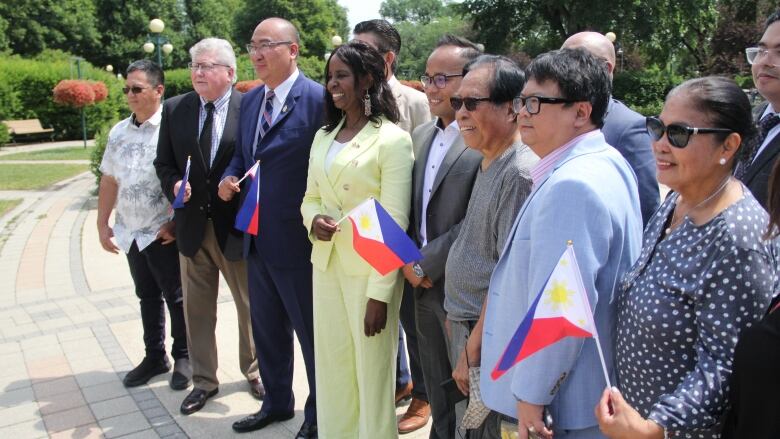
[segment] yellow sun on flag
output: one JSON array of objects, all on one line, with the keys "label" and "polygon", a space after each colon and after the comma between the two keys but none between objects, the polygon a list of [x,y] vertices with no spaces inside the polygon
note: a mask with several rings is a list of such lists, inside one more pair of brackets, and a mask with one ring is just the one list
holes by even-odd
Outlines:
[{"label": "yellow sun on flag", "polygon": [[366,230],[370,229],[372,224],[371,219],[369,216],[364,214],[363,216],[362,214],[359,220],[359,227],[364,230]]},{"label": "yellow sun on flag", "polygon": [[554,309],[562,309],[572,304],[570,297],[574,294],[574,291],[568,290],[565,282],[554,281],[551,289],[547,290],[545,293],[545,303],[550,305]]}]

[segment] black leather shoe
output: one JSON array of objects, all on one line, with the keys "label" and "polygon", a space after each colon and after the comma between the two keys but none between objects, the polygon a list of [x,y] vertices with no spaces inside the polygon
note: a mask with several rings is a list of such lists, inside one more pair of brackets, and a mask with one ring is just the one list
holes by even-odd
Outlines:
[{"label": "black leather shoe", "polygon": [[189,387],[192,373],[188,358],[175,359],[174,370],[171,376],[169,384],[172,390],[183,390]]},{"label": "black leather shoe", "polygon": [[194,388],[183,401],[180,408],[180,412],[185,415],[189,415],[198,411],[203,408],[207,400],[218,393],[218,387],[211,391],[207,391],[203,389]]},{"label": "black leather shoe", "polygon": [[133,369],[127,373],[123,381],[124,387],[136,387],[147,383],[152,378],[157,375],[165,373],[170,369],[170,364],[168,361],[167,357],[153,359],[145,356],[141,363]]},{"label": "black leather shoe", "polygon": [[299,431],[295,437],[295,439],[317,439],[318,437],[317,425],[309,422],[305,421],[302,425]]},{"label": "black leather shoe", "polygon": [[294,411],[287,414],[272,414],[261,411],[233,423],[232,426],[233,430],[240,433],[253,431],[261,429],[275,422],[281,422],[294,418]]}]

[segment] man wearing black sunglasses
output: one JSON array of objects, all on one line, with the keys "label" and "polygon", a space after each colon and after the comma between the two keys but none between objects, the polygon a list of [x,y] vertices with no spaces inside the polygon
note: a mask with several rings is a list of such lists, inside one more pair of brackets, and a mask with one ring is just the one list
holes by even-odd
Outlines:
[{"label": "man wearing black sunglasses", "polygon": [[[170,213],[171,205],[162,192],[159,180],[152,165],[155,156],[161,118],[161,100],[164,90],[164,74],[159,66],[148,60],[138,60],[127,67],[125,92],[128,105],[133,113],[111,129],[100,167],[102,174],[99,187],[97,224],[101,246],[110,253],[125,252],[140,305],[145,355],[140,364],[126,374],[123,380],[125,387],[135,387],[145,384],[154,376],[167,372],[171,368],[165,346],[165,303],[169,312],[171,333],[173,340],[171,352],[176,367],[170,381],[170,386],[175,389],[186,388],[189,382],[189,371],[180,366],[188,364],[188,351],[179,264],[174,225]],[[110,214],[115,208],[116,212],[113,228],[108,224]]]},{"label": "man wearing black sunglasses", "polygon": [[767,208],[768,186],[768,181],[773,168],[780,155],[780,117],[777,112],[780,108],[780,58],[777,53],[780,46],[780,10],[768,17],[764,28],[764,32],[757,47],[746,49],[748,61],[751,65],[753,80],[760,94],[766,99],[766,103],[757,107],[754,112],[754,117],[759,127],[759,142],[751,155],[737,166],[736,176],[743,181],[763,207]]},{"label": "man wearing black sunglasses", "polygon": [[[618,150],[629,163],[637,177],[642,212],[643,224],[647,223],[660,204],[659,187],[656,174],[655,159],[653,155],[649,138],[645,129],[644,117],[638,113],[632,110],[620,101],[611,97],[602,129],[604,135],[607,142]],[[574,34],[565,41],[562,48],[583,48],[595,56],[605,60],[611,80],[616,64],[615,49],[613,43],[601,33],[588,31]]]}]

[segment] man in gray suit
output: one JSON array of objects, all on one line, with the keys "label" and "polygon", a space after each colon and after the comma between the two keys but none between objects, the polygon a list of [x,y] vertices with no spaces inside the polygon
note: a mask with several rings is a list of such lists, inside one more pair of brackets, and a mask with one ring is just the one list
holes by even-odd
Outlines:
[{"label": "man in gray suit", "polygon": [[[458,233],[461,221],[465,215],[474,179],[482,157],[478,152],[467,148],[460,133],[454,110],[450,104],[450,97],[460,87],[464,65],[481,54],[476,45],[462,38],[447,35],[441,38],[427,61],[425,74],[422,79],[429,104],[435,119],[418,127],[412,136],[416,160],[413,172],[413,198],[410,233],[420,247],[423,259],[404,267],[403,272],[413,291],[417,328],[417,337],[422,371],[433,418],[430,438],[447,439],[455,437],[455,402],[440,384],[450,378],[452,373],[448,358],[447,337],[445,329],[446,314],[444,310],[444,270],[449,250]],[[399,432],[404,433],[421,427],[420,422],[427,421],[411,405],[399,423]]]}]

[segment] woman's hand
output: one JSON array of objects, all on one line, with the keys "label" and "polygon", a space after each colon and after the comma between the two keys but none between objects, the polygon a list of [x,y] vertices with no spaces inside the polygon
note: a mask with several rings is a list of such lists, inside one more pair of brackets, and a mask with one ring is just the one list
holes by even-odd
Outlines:
[{"label": "woman's hand", "polygon": [[366,307],[366,311],[364,321],[364,331],[366,336],[370,337],[378,334],[385,328],[387,319],[387,303],[369,298]]},{"label": "woman's hand", "polygon": [[312,222],[312,232],[318,241],[330,241],[334,233],[340,229],[332,217],[320,214],[315,216]]},{"label": "woman's hand", "polygon": [[664,430],[660,425],[650,420],[645,419],[632,407],[628,404],[616,388],[607,388],[604,392],[595,410],[595,414],[601,431],[611,439],[664,439]]}]

